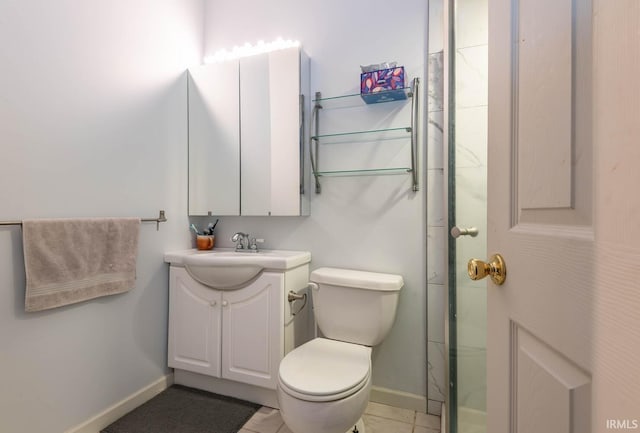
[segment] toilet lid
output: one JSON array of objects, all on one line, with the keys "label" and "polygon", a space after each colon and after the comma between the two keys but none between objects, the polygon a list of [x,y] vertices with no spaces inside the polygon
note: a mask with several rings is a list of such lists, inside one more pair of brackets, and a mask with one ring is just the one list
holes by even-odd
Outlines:
[{"label": "toilet lid", "polygon": [[293,350],[282,360],[279,369],[279,375],[280,383],[296,394],[302,394],[304,399],[316,401],[344,398],[360,389],[369,378],[370,370],[370,358],[371,348],[364,346],[321,338],[317,338]]}]

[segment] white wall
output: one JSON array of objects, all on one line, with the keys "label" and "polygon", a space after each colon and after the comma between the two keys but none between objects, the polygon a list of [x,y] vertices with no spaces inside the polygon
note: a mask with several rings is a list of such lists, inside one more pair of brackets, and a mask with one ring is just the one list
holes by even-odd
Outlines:
[{"label": "white wall", "polygon": [[128,293],[38,313],[24,314],[24,274],[20,227],[0,227],[0,432],[58,433],[82,422],[166,374],[167,273],[162,257],[163,251],[188,246],[186,207],[186,93],[184,71],[189,65],[199,62],[202,54],[202,2],[198,0],[117,0],[106,2],[25,0],[0,2],[0,186],[0,221],[39,217],[124,216],[155,217],[159,209],[166,209],[169,220],[157,233],[154,223],[141,226],[136,288]]},{"label": "white wall", "polygon": [[[219,222],[217,233],[217,245],[232,246],[229,237],[236,231],[241,230],[266,239],[265,248],[299,249],[312,251],[312,269],[322,266],[335,266],[401,274],[406,282],[400,300],[396,322],[390,335],[374,352],[374,385],[416,395],[423,401],[426,410],[426,250],[425,153],[421,149],[420,164],[421,191],[416,194],[411,192],[410,176],[352,177],[324,179],[322,195],[312,195],[311,216],[295,218],[276,218],[226,217]],[[300,40],[311,61],[311,92],[320,91],[326,96],[358,92],[360,65],[394,60],[405,66],[409,77],[420,77],[424,81],[426,65],[426,43],[427,1],[409,0],[399,3],[377,0],[303,2],[291,0],[260,2],[206,0],[205,54],[213,54],[216,50],[259,40],[270,41],[279,36]],[[325,122],[322,127],[329,131],[333,125]],[[368,150],[363,150],[362,158],[369,158]],[[331,158],[326,151],[321,157]],[[424,132],[424,122],[419,127]]]}]

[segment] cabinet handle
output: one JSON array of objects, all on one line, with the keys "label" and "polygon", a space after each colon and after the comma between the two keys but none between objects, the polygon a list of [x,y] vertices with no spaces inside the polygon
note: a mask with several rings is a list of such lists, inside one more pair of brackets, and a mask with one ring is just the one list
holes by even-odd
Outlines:
[{"label": "cabinet handle", "polygon": [[217,301],[214,300],[210,302],[210,306],[214,307],[215,306],[217,305]]},{"label": "cabinet handle", "polygon": [[228,302],[227,300],[223,300],[222,302],[222,306],[224,307],[228,306]]}]

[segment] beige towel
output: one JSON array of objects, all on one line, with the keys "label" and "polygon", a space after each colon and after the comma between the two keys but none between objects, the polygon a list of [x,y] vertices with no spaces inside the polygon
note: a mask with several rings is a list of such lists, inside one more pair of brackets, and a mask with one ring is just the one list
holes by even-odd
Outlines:
[{"label": "beige towel", "polygon": [[53,219],[27,220],[23,221],[23,241],[26,277],[25,311],[39,311],[79,302],[103,296],[125,292],[134,287],[136,274],[136,261],[140,219],[136,218],[96,218],[92,219]]}]

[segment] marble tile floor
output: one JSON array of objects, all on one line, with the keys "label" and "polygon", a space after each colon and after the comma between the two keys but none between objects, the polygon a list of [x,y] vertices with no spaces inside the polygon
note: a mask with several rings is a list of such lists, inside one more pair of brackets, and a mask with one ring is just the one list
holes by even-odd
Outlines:
[{"label": "marble tile floor", "polygon": [[[440,417],[401,408],[370,402],[363,417],[367,433],[440,433]],[[267,407],[261,407],[238,433],[292,433],[283,421],[278,410]]]}]

